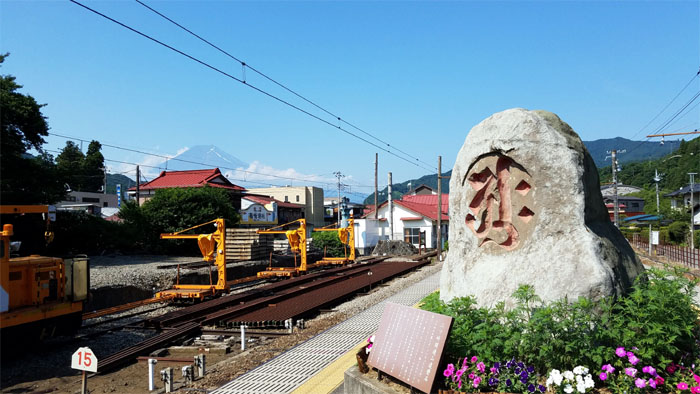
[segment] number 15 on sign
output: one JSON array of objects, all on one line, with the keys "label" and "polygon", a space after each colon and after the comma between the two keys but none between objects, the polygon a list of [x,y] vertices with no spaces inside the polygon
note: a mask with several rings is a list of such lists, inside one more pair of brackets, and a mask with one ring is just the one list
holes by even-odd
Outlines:
[{"label": "number 15 on sign", "polygon": [[87,376],[86,372],[97,372],[98,361],[92,350],[86,347],[80,347],[77,351],[73,353],[72,358],[71,368],[75,369],[82,370],[82,385],[81,394],[87,394]]}]

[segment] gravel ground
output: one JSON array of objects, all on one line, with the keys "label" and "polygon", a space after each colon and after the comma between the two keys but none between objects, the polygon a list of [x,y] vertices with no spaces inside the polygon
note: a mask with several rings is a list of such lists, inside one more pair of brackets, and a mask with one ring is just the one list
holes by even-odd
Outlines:
[{"label": "gravel ground", "polygon": [[[89,346],[99,359],[152,336],[154,332],[146,330],[117,330],[95,338],[86,337],[94,332],[135,322],[146,317],[156,316],[178,308],[154,304],[123,312],[120,316],[131,316],[114,322],[81,329],[75,338],[55,338],[1,362],[0,386],[1,392],[79,392],[79,372],[70,368],[70,356],[78,347]],[[388,286],[377,287],[369,294],[359,297],[335,307],[333,312],[327,313],[306,322],[306,329],[297,331],[291,336],[257,339],[248,351],[241,353],[234,345],[230,354],[208,356],[208,376],[195,382],[195,387],[212,389],[240,375],[314,335],[389,297],[396,292],[440,270],[442,264],[433,264],[422,268],[408,276],[390,281]],[[91,290],[130,288],[148,291],[154,287],[158,290],[169,288],[173,283],[176,269],[159,269],[158,266],[199,261],[195,257],[131,256],[101,257],[91,257]],[[90,377],[92,392],[148,393],[143,384],[145,367],[140,364],[135,364],[112,373]],[[111,319],[113,315],[84,322],[84,326]],[[199,350],[195,347],[191,347],[194,354]],[[167,365],[158,364],[159,370]]]}]

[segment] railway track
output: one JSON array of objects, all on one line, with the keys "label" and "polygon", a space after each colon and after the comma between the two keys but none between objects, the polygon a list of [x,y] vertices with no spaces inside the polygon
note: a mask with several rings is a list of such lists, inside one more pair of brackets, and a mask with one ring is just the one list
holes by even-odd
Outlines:
[{"label": "railway track", "polygon": [[221,297],[187,307],[153,318],[143,320],[141,327],[158,330],[160,333],[140,343],[117,352],[100,361],[99,372],[106,372],[132,362],[138,356],[146,355],[153,350],[201,333],[214,327],[230,328],[245,325],[251,327],[267,328],[283,326],[285,320],[304,318],[312,315],[320,309],[336,304],[362,292],[366,289],[407,273],[428,263],[433,254],[420,255],[418,262],[385,262],[386,257],[372,259],[364,263],[328,269],[277,282],[236,294]]}]

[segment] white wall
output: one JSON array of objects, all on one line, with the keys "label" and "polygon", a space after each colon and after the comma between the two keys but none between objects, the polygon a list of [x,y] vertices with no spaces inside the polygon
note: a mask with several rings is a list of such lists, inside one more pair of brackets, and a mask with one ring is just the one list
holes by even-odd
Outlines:
[{"label": "white wall", "polygon": [[[375,220],[373,215],[367,218],[355,220],[356,226],[355,245],[361,251],[367,253],[376,245],[379,240],[389,240],[390,227],[388,220],[388,207],[385,205],[378,210],[378,218],[383,220]],[[418,228],[425,233],[427,248],[435,248],[437,236],[433,230],[434,225],[433,221],[401,206],[394,203],[393,226],[394,235],[393,240],[404,240],[404,228]],[[420,216],[422,220],[401,220],[401,218],[415,218]],[[443,222],[443,234],[447,232],[447,222]],[[443,239],[447,239],[444,234]]]}]

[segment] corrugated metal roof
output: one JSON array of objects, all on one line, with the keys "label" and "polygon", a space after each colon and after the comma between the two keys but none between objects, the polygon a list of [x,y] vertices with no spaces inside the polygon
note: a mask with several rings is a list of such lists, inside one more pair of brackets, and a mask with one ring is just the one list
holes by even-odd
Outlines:
[{"label": "corrugated metal roof", "polygon": [[[218,168],[213,169],[178,171],[162,171],[159,176],[151,181],[140,185],[140,189],[143,190],[181,187],[198,187],[209,186],[233,190],[245,190],[244,188],[232,183],[222,174]],[[132,187],[128,190],[136,190],[136,187]]]}]

